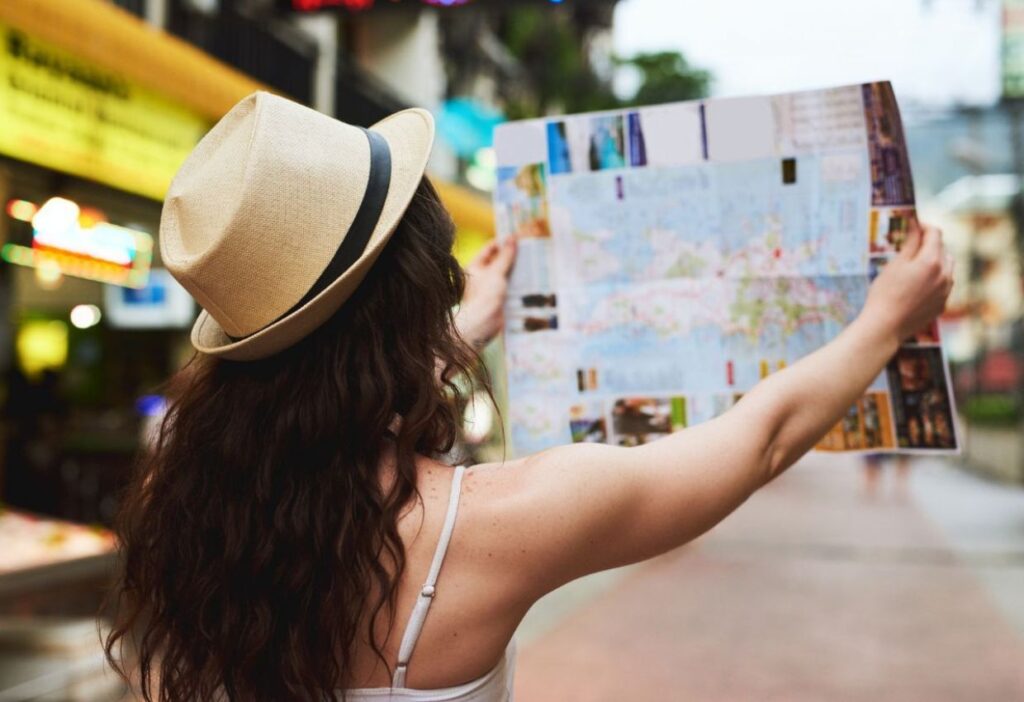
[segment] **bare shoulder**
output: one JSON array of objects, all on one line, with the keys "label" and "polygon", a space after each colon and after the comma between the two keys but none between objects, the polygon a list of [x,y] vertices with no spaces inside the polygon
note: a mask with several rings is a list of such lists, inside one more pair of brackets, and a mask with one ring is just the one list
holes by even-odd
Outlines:
[{"label": "bare shoulder", "polygon": [[489,581],[488,589],[506,606],[524,611],[533,603],[536,586],[533,580],[533,562],[544,547],[540,530],[543,520],[533,496],[538,490],[528,458],[474,465],[467,469],[463,481],[459,510],[459,525],[455,533],[461,546],[463,567],[473,571],[480,582]]},{"label": "bare shoulder", "polygon": [[513,460],[472,466],[466,473],[460,505],[461,538],[467,554],[482,571],[481,577],[500,577],[498,586],[510,601],[529,607],[536,599],[577,576],[602,567],[604,562],[590,567],[585,563],[599,548],[603,525],[621,524],[626,515],[629,471],[619,470],[612,481],[607,456],[624,449],[592,447],[564,447]]},{"label": "bare shoulder", "polygon": [[508,462],[475,466],[467,472],[460,506],[467,552],[476,559],[470,566],[484,569],[481,578],[495,577],[495,564],[510,598],[520,598],[527,606],[546,593],[580,576],[646,559],[683,544],[712,527],[747,498],[763,481],[764,444],[753,418],[737,411],[645,445],[631,448],[593,444],[570,444]]}]

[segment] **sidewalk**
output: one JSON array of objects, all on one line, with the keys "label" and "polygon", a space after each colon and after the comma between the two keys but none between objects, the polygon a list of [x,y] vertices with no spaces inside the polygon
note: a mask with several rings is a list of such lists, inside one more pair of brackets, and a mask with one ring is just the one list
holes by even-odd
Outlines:
[{"label": "sidewalk", "polygon": [[889,473],[876,500],[863,498],[859,462],[854,458],[813,456],[761,492],[706,537],[657,560],[576,584],[538,604],[522,627],[517,701],[717,700],[986,701],[1024,700],[1024,491],[990,485],[937,461],[917,462],[907,498],[895,496]]}]

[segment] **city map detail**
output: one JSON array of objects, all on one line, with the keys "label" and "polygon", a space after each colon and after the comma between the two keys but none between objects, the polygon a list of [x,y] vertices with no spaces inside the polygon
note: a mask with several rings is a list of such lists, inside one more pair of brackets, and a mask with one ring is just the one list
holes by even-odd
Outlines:
[{"label": "city map detail", "polygon": [[[570,442],[592,441],[627,446],[642,444],[721,414],[763,378],[831,341],[860,312],[872,277],[896,251],[915,218],[913,184],[897,102],[887,82],[773,96],[707,100],[504,124],[495,133],[498,179],[494,200],[498,237],[517,236],[520,248],[506,308],[505,344],[512,445],[519,455]],[[957,451],[955,411],[937,325],[908,338],[888,367],[817,448],[832,451]]]}]

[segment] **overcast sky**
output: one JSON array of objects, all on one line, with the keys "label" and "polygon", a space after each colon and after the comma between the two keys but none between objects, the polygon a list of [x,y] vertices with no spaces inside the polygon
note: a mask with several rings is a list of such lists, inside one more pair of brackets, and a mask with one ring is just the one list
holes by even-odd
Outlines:
[{"label": "overcast sky", "polygon": [[719,96],[780,92],[881,79],[892,79],[898,97],[930,103],[990,103],[999,96],[999,0],[620,0],[615,15],[615,50],[620,55],[664,49],[681,50],[692,63],[710,69],[716,78],[712,93]]}]

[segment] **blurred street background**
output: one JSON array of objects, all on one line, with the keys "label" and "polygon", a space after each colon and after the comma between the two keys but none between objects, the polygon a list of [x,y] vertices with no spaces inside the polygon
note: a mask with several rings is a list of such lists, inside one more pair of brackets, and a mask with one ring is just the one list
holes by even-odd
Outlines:
[{"label": "blurred street background", "polygon": [[[581,580],[539,602],[522,626],[516,693],[521,700],[1024,700],[1024,193],[1024,0],[164,0],[0,0],[0,700],[115,700],[132,698],[104,668],[94,617],[113,568],[111,532],[119,489],[165,408],[161,385],[191,354],[187,336],[197,309],[162,267],[157,244],[161,200],[178,165],[213,123],[253,89],[276,91],[345,121],[366,126],[406,106],[426,106],[437,118],[439,139],[428,170],[458,227],[457,254],[465,262],[495,233],[489,195],[496,182],[492,129],[505,120],[721,96],[790,91],[890,79],[902,109],[921,218],[941,226],[956,260],[957,284],[941,325],[960,411],[962,455],[865,465],[859,457],[812,455],[704,538],[652,562]],[[500,417],[481,398],[466,421],[465,451],[483,461],[503,456]],[[504,374],[500,341],[484,352],[500,401]]]}]

